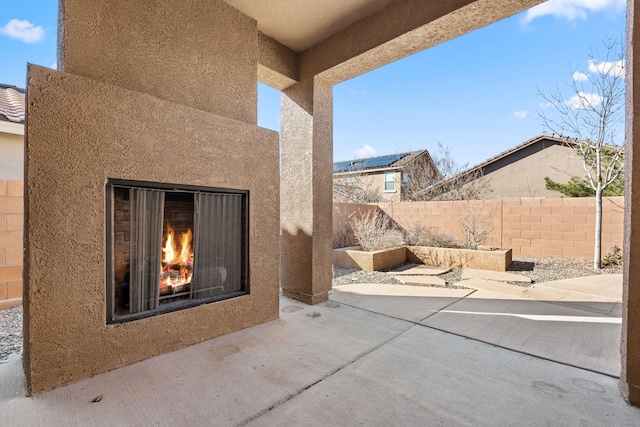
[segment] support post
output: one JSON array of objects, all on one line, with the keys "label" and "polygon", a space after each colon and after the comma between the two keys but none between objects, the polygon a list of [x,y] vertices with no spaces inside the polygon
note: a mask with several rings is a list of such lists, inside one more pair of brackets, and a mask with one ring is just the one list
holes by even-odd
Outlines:
[{"label": "support post", "polygon": [[639,236],[640,232],[640,156],[637,161],[634,155],[635,151],[640,152],[640,90],[636,90],[636,83],[640,85],[640,51],[635,53],[635,46],[640,46],[640,30],[635,25],[636,17],[640,18],[640,0],[629,0],[627,12],[626,112],[625,179],[624,267],[623,292],[622,344],[621,351],[622,360],[621,387],[623,394],[630,404],[640,407],[640,240]]},{"label": "support post", "polygon": [[299,83],[284,90],[282,94],[281,169],[281,285],[284,296],[309,304],[316,304],[327,300],[332,278],[332,226],[333,112],[332,85],[317,77],[304,79]]}]

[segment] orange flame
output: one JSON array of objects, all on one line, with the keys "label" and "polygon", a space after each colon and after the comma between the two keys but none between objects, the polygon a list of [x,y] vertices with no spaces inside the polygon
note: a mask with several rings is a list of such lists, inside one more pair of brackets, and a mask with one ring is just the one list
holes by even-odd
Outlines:
[{"label": "orange flame", "polygon": [[176,247],[173,227],[167,224],[167,232],[164,238],[165,243],[162,249],[164,255],[161,268],[160,295],[171,294],[188,290],[188,286],[191,282],[193,262],[194,255],[191,243],[192,239],[192,233],[191,229],[182,233],[179,251]]}]

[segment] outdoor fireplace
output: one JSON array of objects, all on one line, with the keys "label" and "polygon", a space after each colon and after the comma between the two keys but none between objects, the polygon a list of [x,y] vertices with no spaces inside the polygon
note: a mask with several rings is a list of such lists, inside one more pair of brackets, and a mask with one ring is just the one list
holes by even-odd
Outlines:
[{"label": "outdoor fireplace", "polygon": [[120,323],[248,294],[248,191],[131,181],[109,180],[107,186],[107,246],[108,250],[107,283],[107,323]]},{"label": "outdoor fireplace", "polygon": [[[279,269],[280,217],[278,134],[237,117],[231,118],[84,77],[30,65],[25,181],[25,332],[24,361],[29,390],[36,393],[277,318],[279,311]],[[245,84],[247,99],[255,90],[255,80]],[[180,164],[176,164],[176,141],[180,141]],[[244,42],[241,46],[252,55],[255,49]],[[170,225],[174,233],[168,246]],[[212,98],[219,92],[207,92]]]}]

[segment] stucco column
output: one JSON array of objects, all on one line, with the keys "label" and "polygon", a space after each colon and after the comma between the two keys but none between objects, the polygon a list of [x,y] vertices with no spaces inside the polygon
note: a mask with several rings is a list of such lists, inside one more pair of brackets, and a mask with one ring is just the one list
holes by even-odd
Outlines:
[{"label": "stucco column", "polygon": [[327,300],[331,288],[332,272],[332,140],[333,133],[332,85],[317,77],[306,79],[282,92],[281,168],[281,284],[284,296],[296,299],[308,304],[314,304]]},{"label": "stucco column", "polygon": [[629,0],[627,15],[627,63],[626,78],[627,84],[626,121],[625,172],[625,221],[623,302],[622,346],[621,350],[622,356],[621,388],[628,401],[635,406],[640,406],[640,215],[640,159],[634,156],[635,151],[640,152],[640,90],[636,90],[636,83],[640,86],[640,52],[635,50],[635,46],[640,46],[640,29],[635,27],[636,17],[640,18],[640,0]]}]

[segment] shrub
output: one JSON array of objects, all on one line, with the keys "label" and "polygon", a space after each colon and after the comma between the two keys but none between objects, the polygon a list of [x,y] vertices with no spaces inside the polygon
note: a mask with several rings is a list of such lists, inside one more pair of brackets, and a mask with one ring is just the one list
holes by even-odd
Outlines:
[{"label": "shrub", "polygon": [[360,218],[353,218],[351,221],[351,227],[356,240],[365,252],[393,247],[402,244],[402,237],[400,233],[391,226],[390,218],[378,210],[373,211],[367,211],[364,215],[360,214]]},{"label": "shrub", "polygon": [[603,258],[602,263],[602,267],[619,267],[623,265],[623,254],[621,249],[615,244],[608,254]]},{"label": "shrub", "polygon": [[352,239],[353,234],[350,223],[346,222],[340,224],[337,229],[334,233],[333,238],[333,248],[335,249],[350,246]]},{"label": "shrub", "polygon": [[493,232],[494,228],[493,223],[494,212],[492,210],[490,214],[483,214],[481,210],[476,206],[469,205],[462,212],[460,216],[459,221],[463,231],[464,248],[476,250],[488,240],[489,234]]},{"label": "shrub", "polygon": [[403,236],[406,244],[410,246],[427,246],[434,247],[455,248],[460,246],[456,242],[454,237],[439,230],[434,228],[426,228],[418,221],[410,230],[404,230]]}]

